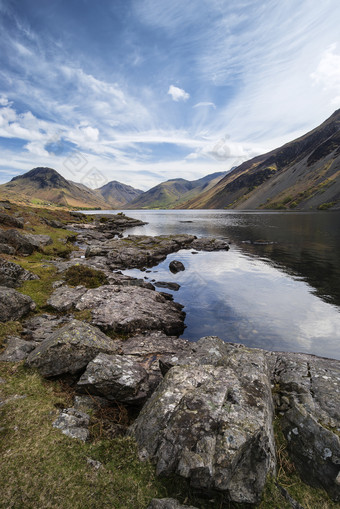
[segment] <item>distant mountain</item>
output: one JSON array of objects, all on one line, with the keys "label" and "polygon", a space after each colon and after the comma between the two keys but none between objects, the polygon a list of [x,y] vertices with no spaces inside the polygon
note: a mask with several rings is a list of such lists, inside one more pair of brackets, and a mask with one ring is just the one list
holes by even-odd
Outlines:
[{"label": "distant mountain", "polygon": [[214,186],[221,178],[226,175],[226,172],[217,172],[194,181],[189,181],[181,178],[169,180],[158,185],[140,195],[139,197],[127,205],[127,208],[132,209],[142,209],[140,208],[152,209],[159,208],[157,209],[178,208],[183,202],[191,199]]},{"label": "distant mountain", "polygon": [[340,110],[337,110],[333,115],[318,127],[301,137],[285,145],[266,154],[254,158],[242,164],[229,173],[213,187],[198,196],[183,203],[180,208],[213,208],[256,209],[293,209],[304,210],[317,209],[340,209]]},{"label": "distant mountain", "polygon": [[85,185],[68,181],[55,170],[50,168],[42,167],[38,167],[21,175],[14,177],[10,182],[0,185],[0,194],[2,197],[14,200],[22,200],[28,203],[33,203],[42,204],[51,203],[82,208],[108,208],[108,204],[98,191],[89,189]]},{"label": "distant mountain", "polygon": [[111,181],[97,190],[103,197],[108,204],[115,208],[120,208],[124,206],[134,200],[138,198],[144,192],[140,190],[132,187],[133,186],[126,185],[116,181]]}]

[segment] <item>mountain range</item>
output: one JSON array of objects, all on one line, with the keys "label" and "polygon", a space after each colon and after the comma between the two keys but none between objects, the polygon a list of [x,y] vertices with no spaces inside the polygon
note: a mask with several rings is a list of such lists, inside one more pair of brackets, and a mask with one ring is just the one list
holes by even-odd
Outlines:
[{"label": "mountain range", "polygon": [[318,127],[303,136],[272,151],[245,162],[230,172],[213,187],[181,205],[182,208],[204,208],[261,209],[298,209],[302,210],[336,208],[340,208],[340,110],[337,110],[334,114]]},{"label": "mountain range", "polygon": [[338,110],[319,126],[303,136],[276,149],[247,161],[227,172],[212,173],[202,178],[192,181],[181,178],[172,179],[162,183],[145,192],[114,180],[97,189],[91,189],[83,184],[67,180],[54,169],[43,167],[35,168],[22,175],[14,177],[10,182],[0,185],[0,198],[31,204],[51,204],[82,208],[115,209],[119,208],[132,209],[148,208],[217,209],[226,208],[250,210],[255,209],[295,209],[299,210],[332,209],[340,209],[340,110]]}]

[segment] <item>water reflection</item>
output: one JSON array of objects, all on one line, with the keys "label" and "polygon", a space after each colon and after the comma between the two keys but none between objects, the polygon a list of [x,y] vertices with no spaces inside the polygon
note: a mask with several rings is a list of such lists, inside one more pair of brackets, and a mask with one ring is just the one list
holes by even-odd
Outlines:
[{"label": "water reflection", "polygon": [[[339,225],[340,213],[257,213],[226,211],[148,211],[127,211],[131,216],[150,222],[147,226],[132,229],[126,233],[151,235],[189,233],[199,236],[211,236],[229,238],[232,243],[230,252],[202,253],[194,255],[188,250],[171,255],[148,275],[132,269],[127,273],[152,279],[177,282],[182,286],[178,292],[173,292],[176,300],[185,306],[187,327],[183,336],[191,340],[196,340],[204,335],[217,335],[227,341],[241,342],[253,347],[261,347],[273,350],[302,351],[340,359],[340,234]],[[175,275],[169,273],[168,264],[172,259],[178,259],[184,263],[186,270]],[[254,242],[259,240],[270,242],[263,245]]]}]

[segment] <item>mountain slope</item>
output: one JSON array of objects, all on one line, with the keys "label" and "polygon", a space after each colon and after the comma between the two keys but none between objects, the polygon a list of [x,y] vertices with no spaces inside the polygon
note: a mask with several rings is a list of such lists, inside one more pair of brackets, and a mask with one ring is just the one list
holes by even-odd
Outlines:
[{"label": "mountain slope", "polygon": [[322,208],[340,208],[340,110],[337,110],[331,117],[318,127],[305,135],[283,146],[268,153],[254,158],[242,164],[229,173],[212,188],[199,196],[182,204],[180,208],[197,208],[274,209],[295,208],[303,210]]},{"label": "mountain slope", "polygon": [[176,208],[180,206],[182,202],[193,198],[216,184],[225,174],[225,172],[217,172],[194,181],[190,181],[181,178],[169,180],[158,185],[147,191],[141,195],[135,200],[128,204],[127,208],[131,209],[148,208],[152,209],[153,208]]},{"label": "mountain slope", "polygon": [[111,181],[105,185],[97,189],[97,190],[103,197],[107,203],[115,208],[119,208],[136,199],[144,192],[140,190],[132,187],[133,186],[126,185],[116,181]]},{"label": "mountain slope", "polygon": [[89,208],[109,208],[104,199],[98,191],[89,189],[85,185],[72,182],[67,180],[63,177],[54,169],[42,167],[37,167],[23,174],[13,178],[10,182],[0,185],[0,194],[2,197],[14,200],[23,200],[28,203],[42,203],[46,202],[51,203],[82,208],[82,207]]}]

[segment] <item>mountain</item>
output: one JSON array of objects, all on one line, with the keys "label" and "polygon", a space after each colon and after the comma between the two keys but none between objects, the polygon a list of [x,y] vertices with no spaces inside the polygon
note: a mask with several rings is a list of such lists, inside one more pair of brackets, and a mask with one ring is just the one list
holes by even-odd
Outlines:
[{"label": "mountain", "polygon": [[318,127],[314,129],[305,135],[270,152],[252,159],[242,164],[229,173],[213,187],[198,196],[183,203],[180,208],[212,208],[255,209],[291,209],[306,210],[315,209],[340,208],[340,110],[337,110],[334,114]]},{"label": "mountain", "polygon": [[96,190],[92,190],[81,184],[69,181],[63,177],[54,169],[43,167],[38,167],[21,175],[14,177],[10,182],[0,185],[0,195],[5,198],[24,201],[27,203],[33,203],[42,204],[51,203],[76,207],[81,208],[101,208],[106,209],[108,206],[101,194]]},{"label": "mountain", "polygon": [[140,190],[132,187],[133,186],[126,185],[116,181],[111,181],[105,185],[97,189],[97,190],[103,197],[107,203],[115,208],[120,208],[130,202],[138,198],[144,192]]},{"label": "mountain", "polygon": [[181,178],[169,180],[160,184],[145,192],[126,206],[130,209],[140,209],[144,208],[151,209],[159,208],[163,209],[180,207],[183,202],[194,198],[203,192],[209,189],[217,183],[227,172],[217,172],[194,181],[189,181]]}]

